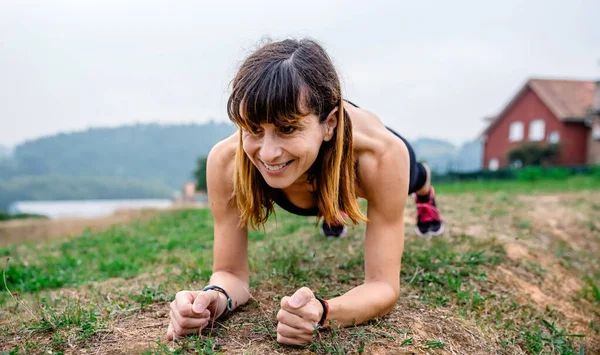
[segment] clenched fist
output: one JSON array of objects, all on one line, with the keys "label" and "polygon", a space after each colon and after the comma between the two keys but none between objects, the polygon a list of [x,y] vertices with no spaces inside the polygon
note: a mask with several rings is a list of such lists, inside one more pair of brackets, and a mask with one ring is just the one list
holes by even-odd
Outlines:
[{"label": "clenched fist", "polygon": [[305,345],[311,341],[315,332],[318,328],[318,324],[323,314],[324,310],[322,305],[316,298],[311,290],[307,287],[303,287],[298,290],[290,297],[283,297],[281,301],[281,307],[277,315],[278,324],[277,329],[277,342],[290,345]]},{"label": "clenched fist", "polygon": [[167,332],[167,336],[168,340],[173,340],[178,336],[182,336],[199,333],[210,321],[218,318],[226,310],[226,297],[220,292],[213,290],[207,291],[181,291],[176,294],[176,298],[170,305],[171,310],[170,315],[170,323]]}]

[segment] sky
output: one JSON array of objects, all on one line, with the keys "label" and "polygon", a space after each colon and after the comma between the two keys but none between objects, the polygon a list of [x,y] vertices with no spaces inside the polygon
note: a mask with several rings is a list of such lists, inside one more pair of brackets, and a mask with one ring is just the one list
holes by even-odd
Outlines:
[{"label": "sky", "polygon": [[497,2],[477,1],[276,1],[256,0],[234,1],[158,1],[92,0],[50,1],[0,0],[0,145],[14,146],[27,140],[58,133],[147,122],[172,123],[201,123],[210,120],[225,121],[229,84],[241,62],[266,38],[277,39],[310,37],[320,42],[332,58],[341,78],[345,97],[379,116],[382,121],[409,139],[428,137],[446,139],[456,144],[475,139],[485,127],[484,117],[497,114],[530,77],[600,80],[600,26],[596,17],[600,12],[600,1],[506,0]]}]

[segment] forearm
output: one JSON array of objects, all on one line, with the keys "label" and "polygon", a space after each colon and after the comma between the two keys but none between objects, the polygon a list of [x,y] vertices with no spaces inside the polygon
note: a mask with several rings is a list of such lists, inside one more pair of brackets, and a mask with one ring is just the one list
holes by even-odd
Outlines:
[{"label": "forearm", "polygon": [[343,327],[360,324],[374,318],[383,316],[391,311],[397,302],[398,294],[393,287],[384,282],[368,282],[352,289],[343,295],[329,300],[329,310],[326,325],[337,327]]},{"label": "forearm", "polygon": [[210,278],[209,284],[220,286],[228,293],[232,300],[232,307],[234,309],[241,305],[245,304],[249,298],[249,284],[248,279],[226,271],[215,271]]}]

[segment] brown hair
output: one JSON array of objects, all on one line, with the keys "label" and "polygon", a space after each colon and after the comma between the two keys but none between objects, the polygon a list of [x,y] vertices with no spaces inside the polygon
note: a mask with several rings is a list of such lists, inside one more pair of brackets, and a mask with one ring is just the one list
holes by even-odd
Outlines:
[{"label": "brown hair", "polygon": [[[313,185],[319,211],[317,217],[323,217],[327,223],[345,223],[343,211],[353,223],[366,220],[357,203],[355,192],[355,168],[352,138],[352,124],[344,109],[340,81],[331,60],[323,48],[311,39],[287,40],[265,44],[244,61],[232,82],[232,91],[227,104],[229,118],[242,130],[254,131],[260,124],[269,123],[279,126],[288,126],[309,113],[318,114],[321,123],[325,121],[331,111],[338,107],[338,122],[332,140],[322,142],[317,159],[308,172],[309,182]],[[236,164],[233,196],[241,213],[240,223],[255,228],[264,224],[273,210],[273,189],[266,183],[258,170],[246,155],[242,145],[242,132],[236,154]]]}]

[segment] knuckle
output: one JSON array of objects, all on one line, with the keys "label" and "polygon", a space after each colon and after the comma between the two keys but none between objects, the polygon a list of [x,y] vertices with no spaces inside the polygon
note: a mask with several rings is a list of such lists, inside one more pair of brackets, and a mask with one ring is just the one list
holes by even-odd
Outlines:
[{"label": "knuckle", "polygon": [[180,336],[184,335],[184,331],[183,330],[177,322],[174,322],[173,325],[173,331],[176,335]]},{"label": "knuckle", "polygon": [[190,326],[190,320],[187,318],[182,318],[179,322],[179,324],[181,328],[189,328]]},{"label": "knuckle", "polygon": [[282,309],[280,309],[277,314],[276,320],[277,319],[280,323],[285,317],[285,313],[287,312]]},{"label": "knuckle", "polygon": [[280,334],[284,331],[285,327],[284,327],[283,323],[279,322],[277,326],[277,333]]},{"label": "knuckle", "polygon": [[313,293],[311,289],[305,286],[306,287],[302,287],[301,289],[303,293],[309,295],[313,295]]}]

